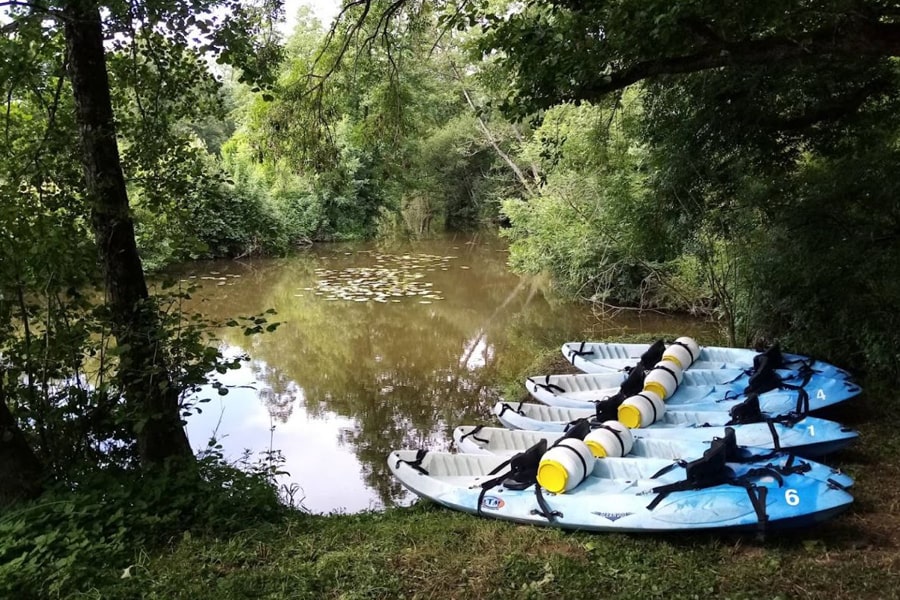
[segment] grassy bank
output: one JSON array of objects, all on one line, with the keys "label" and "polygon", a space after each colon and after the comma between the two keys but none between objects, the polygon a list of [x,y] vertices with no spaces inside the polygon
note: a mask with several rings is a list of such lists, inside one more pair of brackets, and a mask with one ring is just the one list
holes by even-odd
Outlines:
[{"label": "grassy bank", "polygon": [[[745,598],[887,598],[900,596],[900,438],[895,434],[888,390],[872,390],[829,416],[858,427],[863,435],[854,448],[826,460],[856,477],[855,504],[849,512],[816,528],[757,540],[751,535],[700,534],[669,536],[588,534],[514,525],[453,512],[429,503],[378,513],[344,516],[313,516],[294,513],[279,521],[251,527],[227,538],[186,535],[173,540],[166,548],[148,553],[137,548],[126,578],[117,578],[129,565],[107,565],[117,576],[77,597],[84,598],[390,598],[575,597],[693,598],[714,597]],[[558,351],[552,350],[533,366],[559,369]]]}]

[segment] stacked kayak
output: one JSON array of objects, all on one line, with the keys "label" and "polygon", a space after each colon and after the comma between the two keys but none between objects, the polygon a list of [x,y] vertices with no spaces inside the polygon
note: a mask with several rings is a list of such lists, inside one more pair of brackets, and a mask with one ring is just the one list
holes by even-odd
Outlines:
[{"label": "stacked kayak", "polygon": [[[764,353],[748,349],[708,346],[703,347],[695,346],[689,352],[696,350],[692,365],[696,369],[751,369],[759,356],[765,356],[776,368],[800,371],[813,368],[829,377],[850,377],[848,372],[833,365],[800,355],[784,353],[775,345]],[[562,353],[570,363],[578,369],[586,373],[597,372],[622,371],[629,369],[648,354],[653,355],[661,346],[665,349],[675,345],[681,345],[677,341],[667,347],[661,341],[654,344],[635,344],[584,342],[570,342],[562,345]],[[678,338],[682,340],[691,338]]]},{"label": "stacked kayak", "polygon": [[550,447],[544,438],[511,458],[488,454],[455,454],[420,451],[395,451],[388,458],[389,468],[402,484],[415,493],[454,509],[489,517],[525,523],[595,531],[662,532],[710,529],[767,530],[812,525],[847,509],[853,498],[839,482],[820,479],[826,476],[823,466],[782,458],[745,461],[735,455],[734,436],[714,440],[701,456],[688,462],[661,461],[653,458],[594,458],[583,441],[566,437]]},{"label": "stacked kayak", "polygon": [[[857,439],[858,433],[835,422],[815,417],[806,416],[798,419],[767,420],[730,425],[736,433],[738,445],[788,451],[805,456],[815,457],[831,453],[844,448]],[[603,416],[598,420],[593,409],[572,409],[553,407],[530,403],[512,403],[498,402],[494,408],[494,413],[502,424],[509,429],[541,432],[562,433],[583,419],[596,426],[603,422]],[[647,428],[634,429],[637,436],[698,442],[708,441],[715,437],[722,437],[731,420],[727,413],[715,412],[666,411],[660,419]]]},{"label": "stacked kayak", "polygon": [[702,348],[689,338],[680,338],[671,344],[565,344],[562,350],[576,366],[590,364],[583,375],[552,375],[528,378],[525,388],[543,404],[498,402],[493,413],[508,429],[480,426],[457,427],[453,435],[458,454],[424,451],[395,451],[387,458],[392,475],[414,493],[460,511],[518,522],[597,531],[668,531],[710,529],[754,529],[761,531],[814,524],[845,510],[852,502],[852,478],[811,459],[846,447],[858,434],[834,422],[811,416],[807,413],[849,399],[861,391],[846,372],[834,366],[774,350],[760,355],[739,349]]},{"label": "stacked kayak", "polygon": [[[526,388],[542,405],[498,403],[494,408],[495,415],[509,428],[542,431],[563,431],[575,420],[588,419],[596,423],[615,418],[632,427],[639,427],[660,436],[697,440],[711,433],[701,429],[734,426],[741,444],[791,450],[810,456],[819,456],[842,448],[858,437],[855,432],[834,422],[809,416],[810,412],[848,400],[862,392],[845,371],[809,358],[782,354],[777,347],[751,357],[749,350],[715,349],[742,358],[744,368],[700,369],[695,365],[710,366],[702,360],[707,351],[690,338],[680,338],[672,344],[578,344],[578,347],[604,348],[604,352],[640,353],[626,372],[593,373],[578,375],[551,375],[527,378]],[[572,354],[573,344],[565,344],[563,350]],[[794,370],[784,367],[800,365]]]},{"label": "stacked kayak", "polygon": [[[759,394],[762,411],[776,414],[793,411],[807,402],[806,411],[818,410],[847,400],[859,394],[861,388],[850,380],[842,378],[835,379],[812,373],[809,377],[799,377],[776,371],[777,381],[772,389]],[[547,405],[574,408],[588,408],[605,399],[616,394],[627,378],[624,373],[609,372],[601,373],[550,375],[528,378],[524,386],[534,398]],[[683,379],[672,396],[666,399],[667,406],[705,404],[718,405],[730,408],[729,402],[738,402],[746,399],[751,376],[739,369],[723,369],[715,370],[690,368],[684,372]]]},{"label": "stacked kayak", "polygon": [[[711,441],[690,441],[649,436],[642,437],[639,430],[631,430],[632,440],[629,452],[616,460],[624,465],[631,463],[635,473],[655,473],[664,470],[684,469],[690,461],[701,457],[711,447]],[[543,440],[551,445],[568,436],[572,436],[574,430],[565,433],[512,430],[501,428],[477,426],[460,426],[453,431],[453,438],[459,452],[470,454],[492,454],[508,458],[526,450]],[[732,460],[745,464],[752,464],[759,468],[773,468],[779,471],[794,466],[814,478],[847,489],[855,483],[852,478],[838,470],[807,459],[800,459],[792,454],[774,452],[755,447],[739,446],[740,442],[735,436]],[[731,435],[723,430],[722,438],[727,439]]]}]

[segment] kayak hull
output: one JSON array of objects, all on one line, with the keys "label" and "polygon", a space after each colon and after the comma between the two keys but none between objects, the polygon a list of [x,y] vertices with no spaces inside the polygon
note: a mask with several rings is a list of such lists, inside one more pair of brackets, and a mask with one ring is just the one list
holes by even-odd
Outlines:
[{"label": "kayak hull", "polygon": [[[858,433],[835,422],[808,416],[783,423],[779,421],[732,425],[736,432],[738,445],[791,451],[806,457],[817,457],[845,448],[858,438]],[[704,442],[723,435],[730,418],[726,412],[667,411],[660,420],[649,427],[631,430],[636,437],[672,438],[694,442]],[[492,411],[506,428],[548,432],[563,432],[571,422],[580,419],[590,419],[595,415],[592,409],[573,409],[552,407],[529,403],[512,403],[498,402]]]},{"label": "kayak hull", "polygon": [[[490,471],[502,464],[502,457],[459,454],[429,453],[420,458],[415,451],[394,451],[388,457],[389,470],[403,485],[417,495],[456,510],[519,523],[600,532],[670,532],[694,530],[757,530],[761,528],[760,519],[746,489],[738,485],[724,484],[697,490],[676,491],[660,497],[654,490],[657,486],[677,480],[674,474],[664,475],[657,479],[631,480],[620,476],[616,469],[598,461],[590,477],[566,495],[542,492],[543,506],[533,487],[523,490],[514,490],[499,486],[482,493],[481,484],[491,478]],[[787,474],[780,482],[774,477],[754,476],[747,470],[736,469],[733,474],[757,489],[767,489],[763,501],[768,530],[811,525],[832,517],[850,506],[852,498],[846,491],[800,474]]]}]

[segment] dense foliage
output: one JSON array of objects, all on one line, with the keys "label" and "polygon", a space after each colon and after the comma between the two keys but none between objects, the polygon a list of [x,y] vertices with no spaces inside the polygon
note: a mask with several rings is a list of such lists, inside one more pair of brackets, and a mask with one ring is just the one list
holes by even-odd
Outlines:
[{"label": "dense foliage", "polygon": [[[714,315],[735,344],[772,341],[896,382],[900,376],[900,205],[896,177],[900,131],[900,27],[895,6],[873,0],[697,2],[352,0],[329,30],[304,10],[286,41],[272,28],[281,11],[279,2],[149,0],[129,3],[53,0],[43,3],[3,2],[0,83],[4,103],[0,170],[0,483],[0,505],[47,493],[1,518],[0,559],[13,587],[42,581],[49,563],[57,572],[34,593],[63,592],[87,580],[80,557],[101,547],[115,561],[124,560],[127,535],[147,543],[214,522],[236,502],[274,514],[274,494],[265,468],[247,477],[214,459],[173,469],[162,460],[191,453],[179,421],[193,409],[185,400],[212,372],[236,366],[212,348],[207,323],[179,312],[187,290],[149,296],[143,271],[194,258],[283,253],[309,243],[502,226],[511,244],[511,265],[520,272],[549,273],[559,289],[605,307],[656,308]],[[250,334],[272,326],[263,314],[235,320]],[[189,510],[169,496],[209,499]]]},{"label": "dense foliage", "polygon": [[[544,155],[552,157],[538,201],[506,205],[513,224],[514,262],[530,270],[549,269],[564,286],[601,301],[711,310],[722,317],[732,341],[745,344],[778,338],[797,349],[896,379],[900,362],[897,311],[900,301],[896,280],[900,227],[896,187],[888,173],[897,166],[896,144],[900,127],[896,112],[898,33],[895,11],[880,2],[746,2],[735,4],[532,1],[510,6],[469,5],[466,18],[482,24],[477,49],[490,56],[504,85],[497,99],[510,115],[535,115],[540,125],[535,138],[563,140],[551,147],[544,141]],[[584,121],[586,114],[600,115],[610,104],[616,112],[593,137],[592,154],[600,164],[571,167],[580,147],[569,139],[583,140],[599,129]],[[571,131],[559,125],[561,102],[583,103],[563,120]]]}]

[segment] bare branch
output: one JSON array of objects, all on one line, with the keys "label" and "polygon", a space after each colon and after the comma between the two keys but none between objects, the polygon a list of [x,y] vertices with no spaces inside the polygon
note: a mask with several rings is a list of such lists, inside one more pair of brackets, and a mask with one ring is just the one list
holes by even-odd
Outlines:
[{"label": "bare branch", "polygon": [[463,78],[455,64],[451,60],[450,67],[461,86],[463,95],[470,107],[473,111],[480,129],[489,143],[495,151],[514,173],[528,195],[533,197],[534,191],[531,184],[525,176],[522,170],[512,159],[508,154],[501,149],[496,139],[481,117],[479,110],[465,86]]}]

